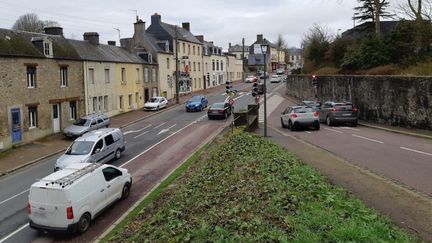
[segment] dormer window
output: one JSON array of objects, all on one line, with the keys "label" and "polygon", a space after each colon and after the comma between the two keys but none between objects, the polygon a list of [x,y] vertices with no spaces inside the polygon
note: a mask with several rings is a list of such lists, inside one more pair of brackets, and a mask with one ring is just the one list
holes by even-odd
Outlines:
[{"label": "dormer window", "polygon": [[52,41],[46,37],[33,37],[31,41],[44,55],[45,57],[52,58],[53,56],[53,52]]}]

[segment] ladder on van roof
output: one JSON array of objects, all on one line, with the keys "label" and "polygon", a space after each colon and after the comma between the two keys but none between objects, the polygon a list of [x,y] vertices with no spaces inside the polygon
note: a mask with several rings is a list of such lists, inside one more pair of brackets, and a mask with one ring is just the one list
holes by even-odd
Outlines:
[{"label": "ladder on van roof", "polygon": [[90,173],[92,172],[99,167],[103,165],[103,163],[93,163],[76,171],[68,175],[54,181],[47,183],[46,182],[47,187],[50,183],[53,184],[57,184],[61,186],[63,188],[69,185],[70,185],[77,180],[85,175]]}]

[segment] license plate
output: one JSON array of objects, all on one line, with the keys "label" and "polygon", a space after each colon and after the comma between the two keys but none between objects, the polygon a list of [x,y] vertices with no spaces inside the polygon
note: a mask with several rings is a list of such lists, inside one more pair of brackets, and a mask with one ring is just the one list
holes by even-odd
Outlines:
[{"label": "license plate", "polygon": [[220,112],[217,111],[213,111],[210,113],[216,114]]},{"label": "license plate", "polygon": [[343,114],[341,115],[343,116],[351,116],[353,114],[345,113]]}]

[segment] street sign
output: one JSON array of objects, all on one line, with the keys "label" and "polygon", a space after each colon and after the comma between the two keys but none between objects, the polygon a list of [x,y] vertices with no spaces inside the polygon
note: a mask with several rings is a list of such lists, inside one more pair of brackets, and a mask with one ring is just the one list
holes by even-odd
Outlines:
[{"label": "street sign", "polygon": [[231,98],[230,98],[228,102],[231,106],[235,103],[235,100]]}]

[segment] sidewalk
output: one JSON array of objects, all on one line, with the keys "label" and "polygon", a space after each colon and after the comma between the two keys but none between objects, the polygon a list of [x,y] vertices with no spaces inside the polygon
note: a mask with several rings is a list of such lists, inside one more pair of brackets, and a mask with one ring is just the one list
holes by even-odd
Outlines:
[{"label": "sidewalk", "polygon": [[[21,146],[19,147],[10,149],[1,153],[0,154],[0,177],[13,172],[19,169],[64,151],[69,146],[73,140],[64,137],[61,133],[57,133]],[[111,123],[110,127],[117,127],[121,128],[144,119],[148,117],[162,112],[166,109],[157,112],[143,111],[143,109],[142,109],[120,114],[111,118]],[[180,106],[193,95],[198,94],[208,94],[216,91],[225,92],[225,85],[219,85],[219,86],[179,96]],[[167,110],[178,106],[175,102],[175,99],[169,101]],[[242,82],[237,81],[233,84],[238,84]]]}]

